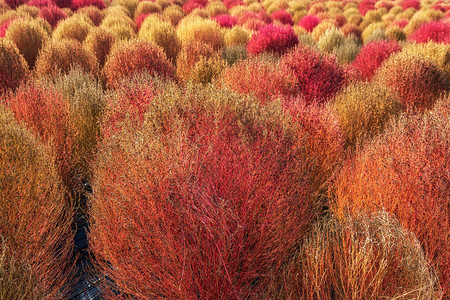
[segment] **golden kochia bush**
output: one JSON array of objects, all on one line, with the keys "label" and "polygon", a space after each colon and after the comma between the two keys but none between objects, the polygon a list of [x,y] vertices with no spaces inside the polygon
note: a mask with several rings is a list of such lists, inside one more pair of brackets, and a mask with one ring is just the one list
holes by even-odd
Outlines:
[{"label": "golden kochia bush", "polygon": [[143,71],[148,72],[153,75],[167,78],[174,79],[175,75],[175,70],[173,65],[168,60],[162,49],[158,46],[146,41],[136,40],[132,40],[120,44],[112,50],[104,66],[103,70],[107,85],[112,88],[116,88],[120,81],[131,76]]},{"label": "golden kochia bush", "polygon": [[80,14],[76,14],[60,22],[59,22],[53,33],[52,38],[58,41],[64,39],[73,39],[78,41],[82,43],[90,31],[94,26],[91,20],[87,15]]},{"label": "golden kochia bush", "polygon": [[305,157],[301,139],[309,139],[306,135],[297,137],[296,130],[287,125],[286,116],[279,109],[265,110],[253,100],[213,86],[191,85],[181,89],[172,84],[166,86],[161,94],[153,99],[143,122],[137,126],[123,126],[120,132],[102,141],[95,167],[94,193],[91,202],[91,244],[98,263],[98,270],[113,281],[104,280],[106,294],[115,290],[140,299],[159,297],[173,299],[208,299],[265,298],[268,284],[278,280],[283,263],[293,254],[298,243],[306,234],[317,216],[319,208],[311,197],[308,161]]},{"label": "golden kochia bush", "polygon": [[382,209],[394,215],[403,226],[415,234],[420,242],[427,256],[436,268],[447,296],[450,290],[449,281],[450,271],[449,250],[449,223],[450,179],[448,170],[450,169],[450,103],[448,97],[438,102],[433,110],[421,116],[402,116],[379,137],[371,143],[362,151],[357,154],[353,162],[349,162],[337,179],[335,188],[336,200],[332,208],[339,216],[343,216],[346,212],[352,213],[358,210],[364,210],[372,212]]},{"label": "golden kochia bush", "polygon": [[373,79],[380,84],[386,86],[398,94],[401,102],[413,110],[421,110],[430,109],[433,105],[436,99],[443,93],[449,90],[449,83],[445,75],[433,62],[418,54],[414,55],[404,52],[400,52],[390,56],[378,70]]},{"label": "golden kochia bush", "polygon": [[219,24],[212,20],[203,19],[198,17],[193,18],[184,20],[179,23],[177,29],[177,34],[183,45],[185,45],[191,42],[200,41],[205,43],[211,46],[215,50],[221,49],[224,45],[224,41],[223,34],[219,25]]},{"label": "golden kochia bush", "polygon": [[337,94],[332,105],[339,119],[340,125],[346,135],[347,145],[353,148],[363,145],[365,142],[377,134],[381,133],[389,119],[399,114],[404,108],[396,94],[387,88],[375,83],[367,82],[363,83],[359,82],[350,85]]},{"label": "golden kochia bush", "polygon": [[377,212],[370,215],[357,214],[353,215],[346,215],[339,219],[332,217],[327,217],[316,224],[312,232],[304,241],[298,253],[292,260],[286,269],[286,283],[279,298],[300,299],[321,299],[325,300],[342,299],[364,300],[369,299],[439,299],[441,292],[434,270],[430,267],[417,239],[412,233],[401,227],[398,221],[386,212]]},{"label": "golden kochia bush", "polygon": [[112,48],[116,41],[115,35],[109,30],[105,28],[101,27],[97,27],[92,29],[86,37],[86,38],[83,42],[83,48],[90,53],[94,54],[98,62],[100,67],[103,67],[110,52]]},{"label": "golden kochia bush", "polygon": [[72,68],[76,66],[80,68],[84,71],[93,75],[98,75],[99,71],[98,61],[93,54],[83,49],[82,44],[77,41],[70,39],[48,42],[41,50],[36,61],[34,73],[38,77],[55,76],[59,74],[67,74]]},{"label": "golden kochia bush", "polygon": [[73,243],[73,232],[71,228],[73,209],[70,201],[64,198],[65,194],[61,180],[54,162],[55,158],[50,148],[44,146],[30,133],[15,121],[12,113],[4,106],[0,104],[0,240],[0,298],[13,300],[18,299],[63,299],[70,288],[71,279],[74,273],[71,258]]},{"label": "golden kochia bush", "polygon": [[191,73],[195,66],[197,62],[201,60],[202,58],[207,59],[218,55],[213,49],[212,47],[202,42],[194,42],[186,44],[182,47],[178,55],[176,63],[176,73],[178,78],[184,81],[188,81]]},{"label": "golden kochia bush", "polygon": [[12,42],[8,40],[4,39],[0,39],[0,93],[2,93],[8,89],[15,89],[25,80],[30,76],[29,67],[24,57],[20,54],[19,50],[16,45]]},{"label": "golden kochia bush", "polygon": [[169,22],[161,20],[158,16],[148,16],[143,22],[139,31],[139,37],[156,45],[161,47],[166,55],[170,62],[175,63],[179,51],[181,47],[181,43],[177,35],[175,27]]},{"label": "golden kochia bush", "polygon": [[49,34],[42,28],[38,21],[29,19],[20,19],[11,23],[6,32],[5,38],[11,40],[17,47],[26,60],[30,68],[33,69],[35,64],[36,59],[40,50],[50,38]]}]

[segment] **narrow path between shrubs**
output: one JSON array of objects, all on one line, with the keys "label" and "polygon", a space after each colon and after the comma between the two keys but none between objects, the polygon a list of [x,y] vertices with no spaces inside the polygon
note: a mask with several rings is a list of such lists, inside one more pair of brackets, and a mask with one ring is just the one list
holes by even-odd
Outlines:
[{"label": "narrow path between shrubs", "polygon": [[[76,232],[74,239],[74,256],[79,255],[76,265],[76,278],[78,278],[77,284],[72,289],[69,296],[69,300],[98,300],[103,299],[100,291],[96,285],[95,278],[90,277],[89,269],[91,266],[90,258],[88,254],[88,244],[87,233],[89,229],[86,212],[87,205],[86,204],[86,198],[83,194],[79,200],[79,207],[76,212],[73,225]],[[88,193],[92,192],[90,186],[86,184],[86,192]]]}]

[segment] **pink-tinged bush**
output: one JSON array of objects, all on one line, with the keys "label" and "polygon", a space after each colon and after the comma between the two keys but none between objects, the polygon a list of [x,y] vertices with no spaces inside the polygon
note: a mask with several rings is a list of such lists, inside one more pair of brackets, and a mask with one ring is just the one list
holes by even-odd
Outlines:
[{"label": "pink-tinged bush", "polygon": [[358,7],[359,11],[362,16],[365,16],[367,12],[371,10],[375,10],[376,9],[375,6],[376,0],[363,0],[359,3]]},{"label": "pink-tinged bush", "polygon": [[68,16],[65,12],[58,7],[56,6],[48,6],[46,7],[42,7],[40,10],[39,16],[45,20],[48,21],[50,25],[54,28],[55,28],[60,21],[66,19]]},{"label": "pink-tinged bush", "polygon": [[292,16],[287,11],[283,10],[280,10],[273,12],[271,15],[272,20],[276,20],[283,24],[284,25],[289,25],[293,26],[294,24],[294,22]]},{"label": "pink-tinged bush", "polygon": [[422,110],[431,108],[438,97],[449,89],[449,83],[441,69],[436,65],[422,56],[400,52],[400,53],[391,56],[378,70],[373,79],[377,81],[382,85],[387,86],[398,94],[402,103],[413,110]]},{"label": "pink-tinged bush", "polygon": [[371,42],[363,46],[352,65],[357,68],[361,73],[364,80],[370,80],[373,76],[377,70],[390,55],[397,52],[401,50],[400,45],[395,41],[374,41],[376,42]]},{"label": "pink-tinged bush", "polygon": [[409,20],[407,19],[399,19],[394,21],[390,24],[393,26],[396,26],[400,28],[404,28],[409,24]]},{"label": "pink-tinged bush", "polygon": [[413,8],[420,11],[421,5],[419,0],[404,0],[402,4],[402,8],[405,10],[409,8]]},{"label": "pink-tinged bush", "polygon": [[65,192],[54,162],[54,153],[50,148],[43,145],[39,138],[34,137],[24,126],[15,120],[13,115],[4,105],[0,104],[0,257],[0,298],[12,300],[27,299],[42,299],[46,300],[67,298],[74,273],[72,260],[73,232],[71,228],[73,212],[73,206],[65,197]]},{"label": "pink-tinged bush", "polygon": [[194,9],[199,8],[205,8],[208,3],[208,1],[206,0],[188,0],[183,4],[182,8],[186,15],[193,11]]},{"label": "pink-tinged bush", "polygon": [[173,65],[168,61],[166,56],[161,48],[145,41],[128,41],[130,42],[125,42],[114,48],[108,58],[103,69],[107,85],[112,88],[116,88],[121,80],[127,77],[143,71],[147,71],[152,75],[156,75],[173,79],[175,76],[175,71]]},{"label": "pink-tinged bush", "polygon": [[73,177],[73,171],[71,158],[73,147],[73,135],[71,131],[69,119],[69,107],[60,94],[49,88],[42,87],[32,82],[26,85],[21,85],[17,90],[15,94],[11,94],[3,100],[12,111],[17,121],[25,123],[27,127],[32,133],[41,138],[44,143],[53,147],[60,176],[70,193],[75,187],[76,183]]},{"label": "pink-tinged bush", "polygon": [[3,38],[5,36],[6,32],[10,25],[14,20],[15,19],[10,19],[12,20],[8,20],[4,22],[0,25],[0,38]]},{"label": "pink-tinged bush", "polygon": [[394,217],[384,212],[377,212],[373,214],[361,214],[345,215],[339,219],[333,216],[325,218],[315,225],[313,231],[304,241],[300,249],[286,268],[285,284],[280,295],[273,299],[319,299],[324,300],[347,299],[359,300],[376,299],[414,299],[418,300],[439,299],[441,295],[438,281],[433,270],[429,265],[417,239],[411,232],[403,228]]},{"label": "pink-tinged bush", "polygon": [[17,7],[26,3],[28,1],[26,0],[4,0],[7,5],[12,9],[16,9]]},{"label": "pink-tinged bush", "polygon": [[26,61],[19,51],[16,45],[12,42],[3,38],[0,41],[0,94],[4,92],[7,89],[16,89],[24,80],[28,79],[29,75],[29,67]]},{"label": "pink-tinged bush", "polygon": [[308,165],[301,139],[308,139],[307,135],[300,137],[295,135],[296,130],[285,125],[286,117],[279,109],[264,110],[252,100],[214,87],[197,85],[181,90],[173,86],[166,86],[163,93],[154,99],[145,117],[145,121],[141,127],[127,126],[116,136],[103,140],[95,168],[94,192],[91,202],[91,245],[98,264],[98,269],[110,279],[110,283],[104,281],[107,298],[114,298],[113,291],[119,291],[137,299],[165,298],[170,299],[268,299],[268,285],[282,283],[278,275],[316,219],[318,211],[309,191]]},{"label": "pink-tinged bush", "polygon": [[33,6],[41,8],[50,6],[54,6],[56,4],[52,1],[54,0],[31,0],[27,2],[26,5]]},{"label": "pink-tinged bush", "polygon": [[249,53],[254,54],[259,54],[263,52],[266,52],[278,54],[282,54],[286,52],[291,48],[295,47],[298,43],[298,38],[291,26],[278,26],[270,24],[271,25],[266,25],[260,28],[258,32],[254,33],[247,45],[247,49]]},{"label": "pink-tinged bush", "polygon": [[426,43],[430,41],[433,41],[437,43],[450,44],[450,22],[444,22],[431,22],[424,24],[416,30],[413,34],[408,37],[408,39],[414,41],[418,43]]},{"label": "pink-tinged bush", "polygon": [[294,49],[286,54],[281,59],[281,64],[293,71],[298,83],[299,91],[299,95],[306,104],[314,102],[324,102],[334,96],[337,91],[345,84],[345,73],[343,67],[337,61],[335,57],[327,54],[323,54],[306,46],[299,45]]},{"label": "pink-tinged bush", "polygon": [[436,269],[445,293],[443,299],[448,299],[450,291],[449,228],[450,175],[448,171],[450,167],[450,129],[449,125],[450,111],[450,103],[448,97],[438,102],[432,111],[419,116],[403,116],[390,127],[386,132],[357,155],[354,161],[348,164],[343,170],[336,183],[336,201],[332,208],[341,216],[347,212],[351,213],[361,210],[372,212],[383,210],[392,214],[399,220],[402,226],[413,232],[420,242],[426,255]]},{"label": "pink-tinged bush", "polygon": [[298,91],[297,81],[292,71],[284,66],[279,66],[277,63],[257,57],[247,60],[238,62],[223,72],[220,77],[220,84],[233,90],[241,94],[246,94],[251,95],[257,99],[261,104],[265,105],[276,98],[279,97],[287,98],[294,97]]},{"label": "pink-tinged bush", "polygon": [[134,19],[135,23],[138,30],[140,29],[143,22],[150,14],[151,13],[143,13],[145,14],[141,14]]},{"label": "pink-tinged bush", "polygon": [[236,25],[237,25],[238,18],[230,15],[219,15],[213,18],[222,28],[231,28]]},{"label": "pink-tinged bush", "polygon": [[83,7],[92,6],[96,7],[100,9],[105,9],[106,7],[106,6],[103,0],[72,0],[71,5],[71,9],[75,11]]},{"label": "pink-tinged bush", "polygon": [[228,8],[226,9],[231,9],[232,7],[240,5],[245,6],[245,3],[241,0],[223,0],[223,4]]},{"label": "pink-tinged bush", "polygon": [[299,26],[305,29],[306,31],[310,32],[314,31],[312,30],[322,21],[315,15],[307,15],[305,16],[299,20],[298,25]]}]

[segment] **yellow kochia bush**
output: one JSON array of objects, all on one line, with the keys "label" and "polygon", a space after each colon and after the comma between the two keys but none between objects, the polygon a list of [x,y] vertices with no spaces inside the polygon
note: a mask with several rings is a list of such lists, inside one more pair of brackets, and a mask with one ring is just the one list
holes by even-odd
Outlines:
[{"label": "yellow kochia bush", "polygon": [[220,27],[215,21],[211,20],[203,19],[197,17],[184,21],[184,20],[180,22],[177,28],[177,34],[179,38],[182,42],[182,44],[188,44],[189,42],[200,41],[209,45],[215,50],[218,50],[224,46],[224,40],[222,32]]},{"label": "yellow kochia bush", "polygon": [[170,23],[162,20],[156,16],[148,16],[143,22],[139,31],[139,37],[144,40],[151,42],[151,43],[161,47],[164,51],[167,57],[171,62],[175,62],[179,51],[181,47],[181,43],[177,35],[175,27]]}]

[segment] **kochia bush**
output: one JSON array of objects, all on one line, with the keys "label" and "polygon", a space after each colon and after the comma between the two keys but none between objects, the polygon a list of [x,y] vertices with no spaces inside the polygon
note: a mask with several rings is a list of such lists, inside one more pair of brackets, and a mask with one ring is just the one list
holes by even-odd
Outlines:
[{"label": "kochia bush", "polygon": [[124,127],[120,134],[104,140],[95,168],[94,192],[91,213],[92,218],[91,239],[94,253],[98,259],[98,267],[112,282],[111,286],[105,281],[105,291],[111,293],[115,290],[140,299],[156,297],[190,299],[207,299],[266,298],[268,286],[279,280],[278,275],[284,263],[294,252],[298,243],[306,234],[317,216],[317,208],[309,192],[308,164],[304,156],[302,142],[307,136],[297,137],[294,130],[284,125],[286,117],[278,110],[264,111],[253,100],[210,86],[188,86],[184,91],[168,85],[162,94],[154,99],[141,127]]},{"label": "kochia bush", "polygon": [[20,54],[19,50],[15,44],[8,40],[1,38],[0,41],[0,93],[2,93],[7,89],[15,89],[25,80],[29,77],[29,67],[24,57]]},{"label": "kochia bush", "polygon": [[334,56],[323,54],[306,46],[299,46],[286,54],[281,59],[281,64],[292,70],[297,80],[299,89],[299,94],[305,103],[309,104],[313,102],[325,102],[336,94],[345,83],[345,73],[343,68],[339,64]]},{"label": "kochia bush", "polygon": [[450,183],[448,170],[450,166],[450,129],[449,125],[450,111],[448,97],[441,100],[431,112],[427,112],[422,116],[402,116],[387,129],[385,133],[370,144],[356,156],[355,160],[346,166],[336,183],[336,201],[333,207],[340,217],[348,211],[366,210],[372,212],[382,209],[394,215],[400,221],[401,225],[413,232],[420,242],[427,256],[432,262],[438,273],[447,296],[450,291],[449,281],[450,271],[450,263],[448,259],[448,247],[449,227],[443,224],[449,224],[448,204],[450,199],[449,191]]},{"label": "kochia bush", "polygon": [[421,26],[412,34],[407,38],[418,43],[426,43],[430,41],[433,41],[437,43],[450,44],[450,22],[445,22],[439,21],[441,22],[432,22],[426,23]]},{"label": "kochia bush", "polygon": [[254,54],[259,54],[265,52],[280,54],[287,52],[290,48],[295,47],[298,43],[298,38],[291,26],[278,26],[270,24],[261,27],[258,32],[254,33],[247,45],[247,49],[249,53]]},{"label": "kochia bush", "polygon": [[145,41],[136,40],[122,43],[113,49],[107,60],[103,69],[107,85],[113,88],[118,86],[120,80],[140,72],[146,71],[152,74],[173,79],[175,76],[175,71],[173,65],[168,61],[166,56],[161,48]]},{"label": "kochia bush", "polygon": [[65,197],[65,192],[54,161],[54,151],[40,143],[40,139],[35,137],[14,119],[13,115],[4,105],[0,104],[0,239],[0,298],[14,300],[25,299],[63,299],[68,293],[74,272],[71,260],[73,244],[73,232],[71,228],[73,212],[73,206]]}]

